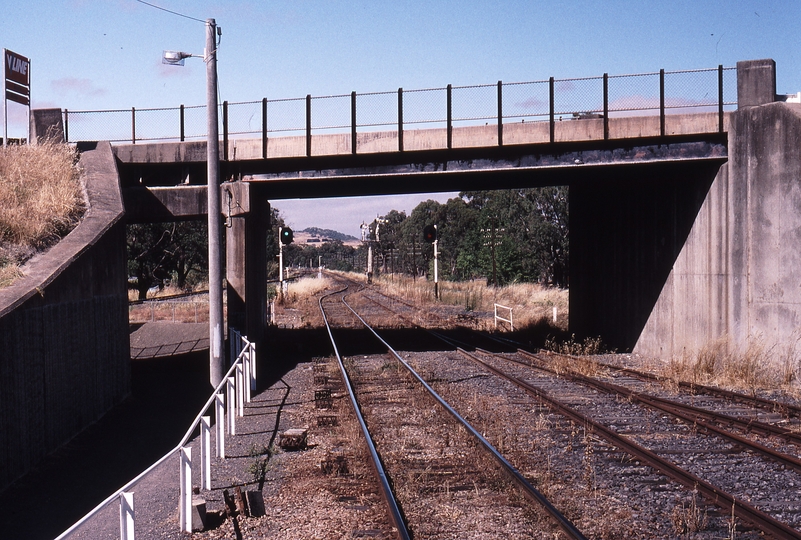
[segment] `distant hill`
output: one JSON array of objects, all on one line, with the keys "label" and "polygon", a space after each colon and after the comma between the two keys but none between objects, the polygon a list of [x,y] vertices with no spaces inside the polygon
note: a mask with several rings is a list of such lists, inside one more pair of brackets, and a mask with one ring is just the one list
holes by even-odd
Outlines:
[{"label": "distant hill", "polygon": [[316,227],[310,227],[300,231],[315,237],[326,238],[333,240],[339,240],[345,243],[360,240],[356,237],[328,229],[323,229]]}]

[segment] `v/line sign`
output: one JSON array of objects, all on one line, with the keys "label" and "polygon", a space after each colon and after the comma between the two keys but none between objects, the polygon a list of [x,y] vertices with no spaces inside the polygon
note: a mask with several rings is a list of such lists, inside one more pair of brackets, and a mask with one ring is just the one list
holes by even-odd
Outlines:
[{"label": "v/line sign", "polygon": [[5,98],[26,106],[30,104],[30,59],[6,49],[4,49],[5,83]]}]

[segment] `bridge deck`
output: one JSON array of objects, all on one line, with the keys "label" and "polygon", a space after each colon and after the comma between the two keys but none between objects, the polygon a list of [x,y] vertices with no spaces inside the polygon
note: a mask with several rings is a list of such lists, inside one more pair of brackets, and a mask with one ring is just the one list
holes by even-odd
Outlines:
[{"label": "bridge deck", "polygon": [[[232,139],[228,141],[227,153],[221,144],[221,158],[231,162],[259,160],[271,159],[362,154],[399,153],[399,135],[398,131],[357,132],[355,152],[351,133],[333,133],[324,135],[275,137],[266,139],[266,149],[263,139]],[[206,162],[205,141],[143,144],[118,144],[113,147],[118,159],[125,164],[186,163]],[[608,140],[650,139],[662,136],[659,115],[612,117],[608,118]],[[717,112],[665,115],[665,136],[720,134],[720,118]],[[553,143],[604,141],[604,118],[570,118],[555,122]],[[551,143],[550,122],[522,122],[502,124],[502,146]],[[498,147],[498,130],[497,124],[452,128],[452,149]],[[445,127],[403,131],[403,151],[448,149],[448,134]],[[730,113],[723,113],[723,133],[728,131]]]}]

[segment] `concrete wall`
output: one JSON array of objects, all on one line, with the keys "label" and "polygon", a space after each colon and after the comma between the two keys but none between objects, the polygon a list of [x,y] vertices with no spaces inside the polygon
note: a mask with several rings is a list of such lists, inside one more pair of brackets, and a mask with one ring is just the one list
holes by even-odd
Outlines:
[{"label": "concrete wall", "polygon": [[121,221],[123,209],[114,157],[108,142],[82,152],[81,162],[89,207],[83,220],[69,235],[47,252],[29,261],[23,269],[26,276],[0,292],[0,442],[0,490],[33,467],[43,457],[63,444],[122,400],[130,392],[130,379],[124,226]]},{"label": "concrete wall", "polygon": [[593,174],[570,183],[570,330],[580,337],[601,336],[606,344],[620,351],[632,350],[648,320],[697,216],[709,187],[721,165],[712,162],[679,162],[601,169]]},{"label": "concrete wall", "polygon": [[687,240],[678,257],[656,305],[636,345],[635,352],[663,358],[694,354],[703,346],[722,339],[732,347],[742,349],[756,340],[780,353],[793,344],[801,334],[801,212],[801,104],[770,103],[758,106],[742,107],[732,115],[729,136],[729,162],[716,177]]}]

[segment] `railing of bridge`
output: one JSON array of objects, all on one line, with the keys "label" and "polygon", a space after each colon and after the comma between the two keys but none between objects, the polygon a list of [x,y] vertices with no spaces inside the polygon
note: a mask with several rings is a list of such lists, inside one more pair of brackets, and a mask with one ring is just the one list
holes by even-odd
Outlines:
[{"label": "railing of bridge", "polygon": [[[337,95],[222,103],[219,111],[223,142],[233,138],[262,138],[265,158],[268,137],[306,136],[306,154],[311,155],[312,134],[350,133],[352,152],[357,153],[356,134],[371,131],[397,131],[398,150],[403,150],[403,133],[408,130],[435,127],[447,129],[447,148],[452,147],[452,128],[458,126],[497,125],[497,143],[503,145],[503,124],[531,122],[549,122],[552,143],[557,121],[579,118],[604,118],[603,138],[609,138],[608,121],[610,117],[658,115],[660,119],[660,134],[664,136],[666,115],[695,112],[713,112],[719,114],[718,130],[722,133],[724,112],[736,109],[736,68],[719,66],[715,68],[634,74],[532,81],[421,89]],[[198,140],[206,137],[206,106],[182,106],[173,108],[78,111],[63,110],[65,133],[68,141],[106,140],[119,143]]]}]

